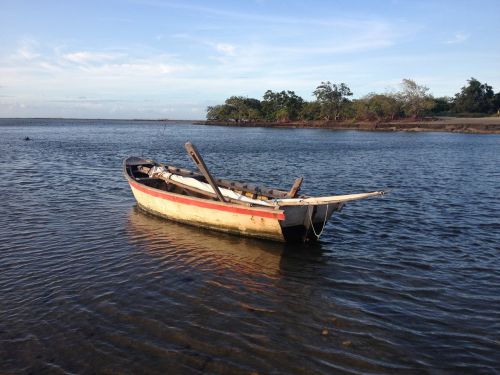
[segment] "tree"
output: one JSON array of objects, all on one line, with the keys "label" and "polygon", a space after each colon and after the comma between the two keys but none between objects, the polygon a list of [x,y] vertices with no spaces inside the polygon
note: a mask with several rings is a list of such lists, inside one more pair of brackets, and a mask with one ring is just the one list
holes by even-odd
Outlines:
[{"label": "tree", "polygon": [[359,121],[363,121],[367,120],[372,121],[375,119],[375,115],[369,111],[368,103],[368,99],[365,97],[359,99],[355,99],[350,102],[350,109],[352,118],[353,118]]},{"label": "tree", "polygon": [[241,96],[231,96],[230,98],[226,99],[225,104],[233,108],[232,112],[233,112],[236,121],[250,121],[259,119],[261,116],[261,102],[257,99],[249,98]]},{"label": "tree", "polygon": [[351,116],[357,120],[366,121],[389,121],[394,120],[401,115],[401,104],[395,95],[391,94],[381,94],[371,93],[360,99],[356,99],[351,102],[350,105]]},{"label": "tree", "polygon": [[313,94],[317,99],[321,106],[321,116],[327,120],[333,119],[336,121],[340,119],[343,107],[345,107],[349,101],[347,97],[352,95],[352,93],[347,85],[343,83],[339,85],[330,83],[331,81],[321,82],[321,83],[315,90]]},{"label": "tree", "polygon": [[483,84],[473,77],[467,81],[468,85],[462,87],[460,93],[455,94],[454,109],[457,112],[482,113],[494,113],[497,109],[495,103],[495,95],[491,86],[490,86],[485,83]]},{"label": "tree", "polygon": [[497,115],[500,115],[500,92],[499,92],[495,94],[493,98],[493,111],[496,111]]},{"label": "tree", "polygon": [[283,122],[291,120],[296,120],[302,108],[304,101],[300,96],[296,95],[294,91],[288,91],[274,92],[271,90],[267,90],[263,96],[262,107],[262,111],[266,119],[270,121],[279,121]]},{"label": "tree", "polygon": [[433,98],[434,102],[434,105],[432,109],[432,113],[437,114],[445,114],[451,110],[453,106],[453,99],[447,96],[442,96],[444,97]]},{"label": "tree", "polygon": [[261,119],[262,116],[261,111],[261,104],[259,100],[240,96],[232,96],[226,100],[224,105],[209,106],[207,109],[207,119],[213,121],[253,121]]},{"label": "tree", "polygon": [[403,79],[402,84],[402,91],[397,94],[397,96],[401,102],[404,111],[407,116],[411,116],[414,118],[420,117],[424,112],[433,108],[434,104],[432,96],[428,94],[429,88],[419,85],[414,81],[410,79]]},{"label": "tree", "polygon": [[401,111],[401,104],[394,95],[388,94],[370,94],[366,97],[367,103],[368,111],[374,114],[378,121],[387,121],[396,119]]},{"label": "tree", "polygon": [[231,117],[231,107],[230,107],[226,105],[217,105],[213,106],[208,106],[207,109],[207,114],[206,116],[207,120],[212,121],[229,121]]},{"label": "tree", "polygon": [[316,101],[312,101],[314,102],[305,102],[303,105],[301,110],[299,114],[299,118],[302,120],[310,121],[315,120],[319,120],[321,117],[321,105]]}]

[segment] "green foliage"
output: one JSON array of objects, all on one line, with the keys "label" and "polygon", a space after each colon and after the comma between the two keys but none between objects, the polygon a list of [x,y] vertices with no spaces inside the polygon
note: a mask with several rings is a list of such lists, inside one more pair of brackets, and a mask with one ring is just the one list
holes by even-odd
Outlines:
[{"label": "green foliage", "polygon": [[321,115],[324,119],[329,120],[333,119],[337,121],[341,118],[342,110],[346,108],[349,101],[347,97],[353,95],[349,88],[344,82],[339,85],[330,83],[331,81],[321,82],[321,83],[315,90],[313,94],[321,106]]},{"label": "green foliage", "polygon": [[239,96],[232,96],[226,100],[224,105],[209,106],[207,109],[207,119],[213,121],[235,121],[237,122],[254,121],[261,119],[261,102],[256,99]]},{"label": "green foliage", "polygon": [[213,106],[209,106],[207,109],[207,120],[212,121],[229,121],[232,116],[231,112],[232,108],[226,105],[217,105]]},{"label": "green foliage", "polygon": [[402,108],[406,116],[416,118],[420,117],[427,111],[431,110],[434,105],[434,100],[428,93],[429,88],[419,85],[414,81],[410,79],[403,79],[401,86],[402,86],[402,90],[397,95],[399,100],[402,104]]},{"label": "green foliage", "polygon": [[290,90],[278,92],[268,90],[264,93],[262,101],[241,96],[230,96],[223,105],[208,106],[207,111],[207,119],[211,121],[229,121],[238,122],[259,121],[282,122],[294,121],[299,119],[304,121],[349,119],[360,121],[390,121],[403,117],[410,117],[417,118],[429,114],[448,114],[454,111],[457,116],[466,114],[473,115],[496,113],[500,116],[500,93],[494,93],[492,87],[472,78],[468,82],[454,98],[446,97],[434,98],[428,93],[429,89],[410,79],[403,79],[401,91],[394,94],[388,93],[383,94],[371,93],[359,99],[349,100],[353,93],[345,83],[333,84],[328,81],[322,82],[314,91],[315,101],[307,102]]},{"label": "green foliage", "polygon": [[349,107],[350,113],[352,118],[359,121],[371,121],[375,120],[375,115],[369,111],[368,101],[367,97],[359,99],[355,99],[351,102]]},{"label": "green foliage", "polygon": [[351,104],[351,116],[357,120],[362,121],[391,121],[397,119],[402,114],[402,103],[399,101],[397,96],[390,94],[379,94],[371,93],[361,99],[353,100]]},{"label": "green foliage", "polygon": [[304,101],[300,96],[296,95],[294,91],[288,91],[274,92],[271,90],[267,90],[263,96],[262,107],[263,114],[266,119],[270,121],[282,121],[296,120],[302,108]]},{"label": "green foliage", "polygon": [[461,92],[455,95],[454,106],[455,112],[484,113],[493,113],[497,111],[500,103],[496,103],[497,99],[493,91],[492,87],[485,83],[483,84],[474,78],[468,79],[468,85],[461,88]]},{"label": "green foliage", "polygon": [[321,105],[316,101],[312,101],[314,102],[305,102],[303,105],[301,110],[299,114],[299,119],[308,121],[319,120],[321,117]]},{"label": "green foliage", "polygon": [[495,94],[493,98],[493,111],[496,111],[496,114],[499,115],[500,115],[500,92],[499,92]]},{"label": "green foliage", "polygon": [[453,99],[449,97],[445,96],[442,97],[434,98],[433,97],[434,105],[431,111],[434,114],[449,114],[453,107]]},{"label": "green foliage", "polygon": [[288,109],[289,108],[283,107],[277,110],[275,114],[275,120],[279,122],[286,122],[290,120],[290,115]]},{"label": "green foliage", "polygon": [[390,121],[395,119],[400,116],[402,109],[402,103],[399,101],[397,96],[389,94],[369,94],[367,98],[368,102],[368,108],[371,113],[380,121]]}]

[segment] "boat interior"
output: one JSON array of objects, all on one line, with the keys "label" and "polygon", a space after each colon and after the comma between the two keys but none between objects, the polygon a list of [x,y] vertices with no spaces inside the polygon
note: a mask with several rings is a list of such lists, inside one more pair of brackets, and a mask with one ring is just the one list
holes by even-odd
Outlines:
[{"label": "boat interior", "polygon": [[[191,186],[170,180],[166,181],[158,177],[150,177],[149,173],[150,169],[156,166],[161,166],[167,171],[175,175],[192,178],[204,183],[210,183],[203,174],[188,169],[171,166],[156,162],[152,160],[145,160],[138,158],[130,158],[125,161],[125,167],[127,175],[137,182],[150,187],[164,191],[205,199],[219,200],[216,194],[201,190]],[[263,201],[275,199],[292,198],[298,197],[298,192],[302,179],[297,179],[291,191],[287,191],[259,186],[252,184],[218,178],[214,178],[215,183],[219,188],[223,188],[231,190],[246,197]],[[230,200],[231,202],[248,205],[248,203],[234,200]]]}]

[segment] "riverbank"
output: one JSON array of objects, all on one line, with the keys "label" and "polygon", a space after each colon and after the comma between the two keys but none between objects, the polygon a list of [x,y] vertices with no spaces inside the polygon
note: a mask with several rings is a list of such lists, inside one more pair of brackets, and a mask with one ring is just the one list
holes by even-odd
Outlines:
[{"label": "riverbank", "polygon": [[282,122],[229,122],[207,121],[196,121],[195,124],[206,125],[217,125],[237,127],[258,127],[281,128],[314,128],[338,130],[384,131],[403,131],[420,132],[424,131],[443,132],[471,133],[476,134],[500,134],[500,117],[463,118],[453,117],[434,117],[417,120],[401,120],[386,122],[355,122],[347,121],[343,122],[325,121],[304,121]]}]

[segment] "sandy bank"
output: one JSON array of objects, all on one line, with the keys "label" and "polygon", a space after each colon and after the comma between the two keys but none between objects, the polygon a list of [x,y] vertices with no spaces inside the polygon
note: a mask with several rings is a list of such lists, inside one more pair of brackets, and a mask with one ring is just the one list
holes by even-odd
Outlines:
[{"label": "sandy bank", "polygon": [[196,124],[209,125],[218,125],[238,127],[259,127],[282,128],[316,128],[338,130],[388,131],[411,131],[415,132],[426,131],[451,132],[483,134],[500,134],[500,117],[463,118],[453,117],[436,117],[419,120],[402,120],[387,122],[355,122],[311,121],[279,122],[275,123],[267,122],[238,122],[197,121]]}]

